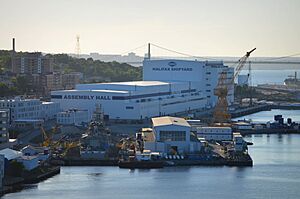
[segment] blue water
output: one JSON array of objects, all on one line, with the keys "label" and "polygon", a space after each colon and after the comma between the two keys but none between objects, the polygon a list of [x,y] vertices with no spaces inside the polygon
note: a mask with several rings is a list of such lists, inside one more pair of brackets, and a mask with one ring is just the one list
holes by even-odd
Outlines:
[{"label": "blue water", "polygon": [[189,167],[167,168],[152,170],[136,170],[132,171],[115,167],[62,167],[61,174],[19,192],[6,195],[2,198],[35,199],[41,198],[45,199],[62,198],[68,199],[97,198],[120,198],[125,199],[146,198],[163,198],[167,199],[180,198],[207,198],[205,199],[226,198],[238,199],[243,198],[270,198],[274,199],[291,198],[300,198],[300,135],[263,135],[249,137],[245,138],[255,144],[250,147],[249,151],[254,161],[254,166],[245,168],[229,167]]},{"label": "blue water", "polygon": [[[181,198],[203,198],[208,199],[225,198],[238,199],[242,198],[251,199],[267,199],[265,198],[280,199],[287,198],[296,199],[300,199],[300,135],[295,134],[291,135],[285,135],[276,134],[272,135],[255,135],[244,138],[254,143],[254,145],[249,147],[249,152],[252,157],[254,162],[254,166],[242,168],[222,166],[223,167],[210,167],[204,166],[168,168],[148,170],[136,170],[132,171],[115,167],[62,167],[61,174],[51,178],[43,182],[29,186],[25,189],[17,193],[12,193],[2,197],[6,199],[51,199],[62,198],[66,199],[101,198],[111,198],[134,199],[141,198],[145,199],[160,198],[166,199]],[[299,116],[299,112],[289,112],[290,116]],[[254,118],[262,118],[266,117],[264,112],[263,114],[259,114]]]},{"label": "blue water", "polygon": [[235,118],[232,120],[241,120],[245,119],[247,120],[251,120],[254,122],[260,123],[261,122],[269,122],[267,121],[273,122],[274,120],[274,115],[282,115],[284,119],[284,122],[287,122],[287,118],[291,118],[293,120],[291,121],[300,122],[300,110],[286,110],[274,109],[270,111],[264,111],[241,117]]},{"label": "blue water", "polygon": [[[259,84],[284,84],[284,80],[289,76],[294,75],[295,71],[298,73],[298,78],[300,78],[300,69],[294,70],[290,70],[290,69],[288,70],[252,70],[251,76],[252,78],[252,84],[253,86],[257,86]],[[248,74],[248,71],[246,70],[242,70],[240,74]]]}]

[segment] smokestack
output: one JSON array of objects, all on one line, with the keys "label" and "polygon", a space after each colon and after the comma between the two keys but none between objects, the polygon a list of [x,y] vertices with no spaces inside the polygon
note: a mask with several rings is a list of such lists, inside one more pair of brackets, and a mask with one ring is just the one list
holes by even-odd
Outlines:
[{"label": "smokestack", "polygon": [[150,48],[150,43],[148,43],[148,57],[149,61],[151,57]]},{"label": "smokestack", "polygon": [[11,71],[14,72],[14,64],[15,50],[15,38],[13,38],[12,41],[12,46],[11,61]]},{"label": "smokestack", "polygon": [[15,52],[15,38],[13,38],[12,41],[13,52]]}]

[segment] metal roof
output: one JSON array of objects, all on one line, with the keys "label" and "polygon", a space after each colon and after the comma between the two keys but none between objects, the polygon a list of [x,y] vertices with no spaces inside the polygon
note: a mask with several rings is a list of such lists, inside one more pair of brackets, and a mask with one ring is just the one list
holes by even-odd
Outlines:
[{"label": "metal roof", "polygon": [[53,94],[60,93],[70,92],[70,93],[72,92],[76,93],[77,92],[99,92],[114,93],[126,94],[130,92],[128,91],[112,90],[106,89],[108,90],[104,89],[99,90],[91,89],[75,89],[73,90],[64,90],[52,91]]},{"label": "metal roof", "polygon": [[163,117],[160,117],[152,118],[153,127],[160,126],[170,125],[174,125],[181,126],[190,127],[190,126],[186,120],[182,118],[173,117],[167,116]]},{"label": "metal roof", "polygon": [[136,86],[153,86],[162,85],[166,85],[170,84],[168,82],[156,81],[130,81],[128,82],[118,82],[104,83],[102,84],[117,85],[121,85]]},{"label": "metal roof", "polygon": [[0,154],[5,156],[6,159],[10,160],[15,159],[22,156],[22,152],[13,150],[8,148],[4,148],[6,149],[0,150]]}]

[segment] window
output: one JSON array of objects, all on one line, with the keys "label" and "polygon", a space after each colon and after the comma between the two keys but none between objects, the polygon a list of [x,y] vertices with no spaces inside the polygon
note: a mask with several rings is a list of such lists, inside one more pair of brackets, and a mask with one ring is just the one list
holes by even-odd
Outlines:
[{"label": "window", "polygon": [[126,106],[126,109],[134,109],[134,107],[132,106]]},{"label": "window", "polygon": [[186,141],[186,137],[185,136],[186,132],[184,131],[160,131],[160,141]]}]

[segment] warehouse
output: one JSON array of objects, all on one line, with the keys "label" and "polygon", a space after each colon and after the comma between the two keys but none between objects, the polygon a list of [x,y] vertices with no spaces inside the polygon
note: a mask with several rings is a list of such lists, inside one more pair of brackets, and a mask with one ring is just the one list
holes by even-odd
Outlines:
[{"label": "warehouse", "polygon": [[[135,120],[146,119],[157,116],[170,115],[174,115],[178,113],[183,113],[197,109],[212,108],[216,103],[216,97],[213,92],[218,80],[218,74],[224,70],[228,71],[228,77],[232,77],[233,69],[226,66],[220,61],[204,61],[168,60],[159,60],[145,59],[143,63],[143,81],[121,82],[86,84],[78,84],[74,90],[51,91],[51,101],[58,102],[63,110],[73,109],[88,110],[90,119],[97,104],[101,104],[104,114],[107,119],[117,119]],[[230,104],[233,100],[233,91],[230,89],[228,99]]]},{"label": "warehouse", "polygon": [[202,146],[201,142],[197,138],[193,138],[191,134],[191,127],[185,119],[181,118],[165,116],[161,117],[152,118],[152,130],[148,132],[142,132],[142,136],[144,141],[144,148],[151,151],[156,152],[171,154],[183,154],[199,152],[201,150]]}]

